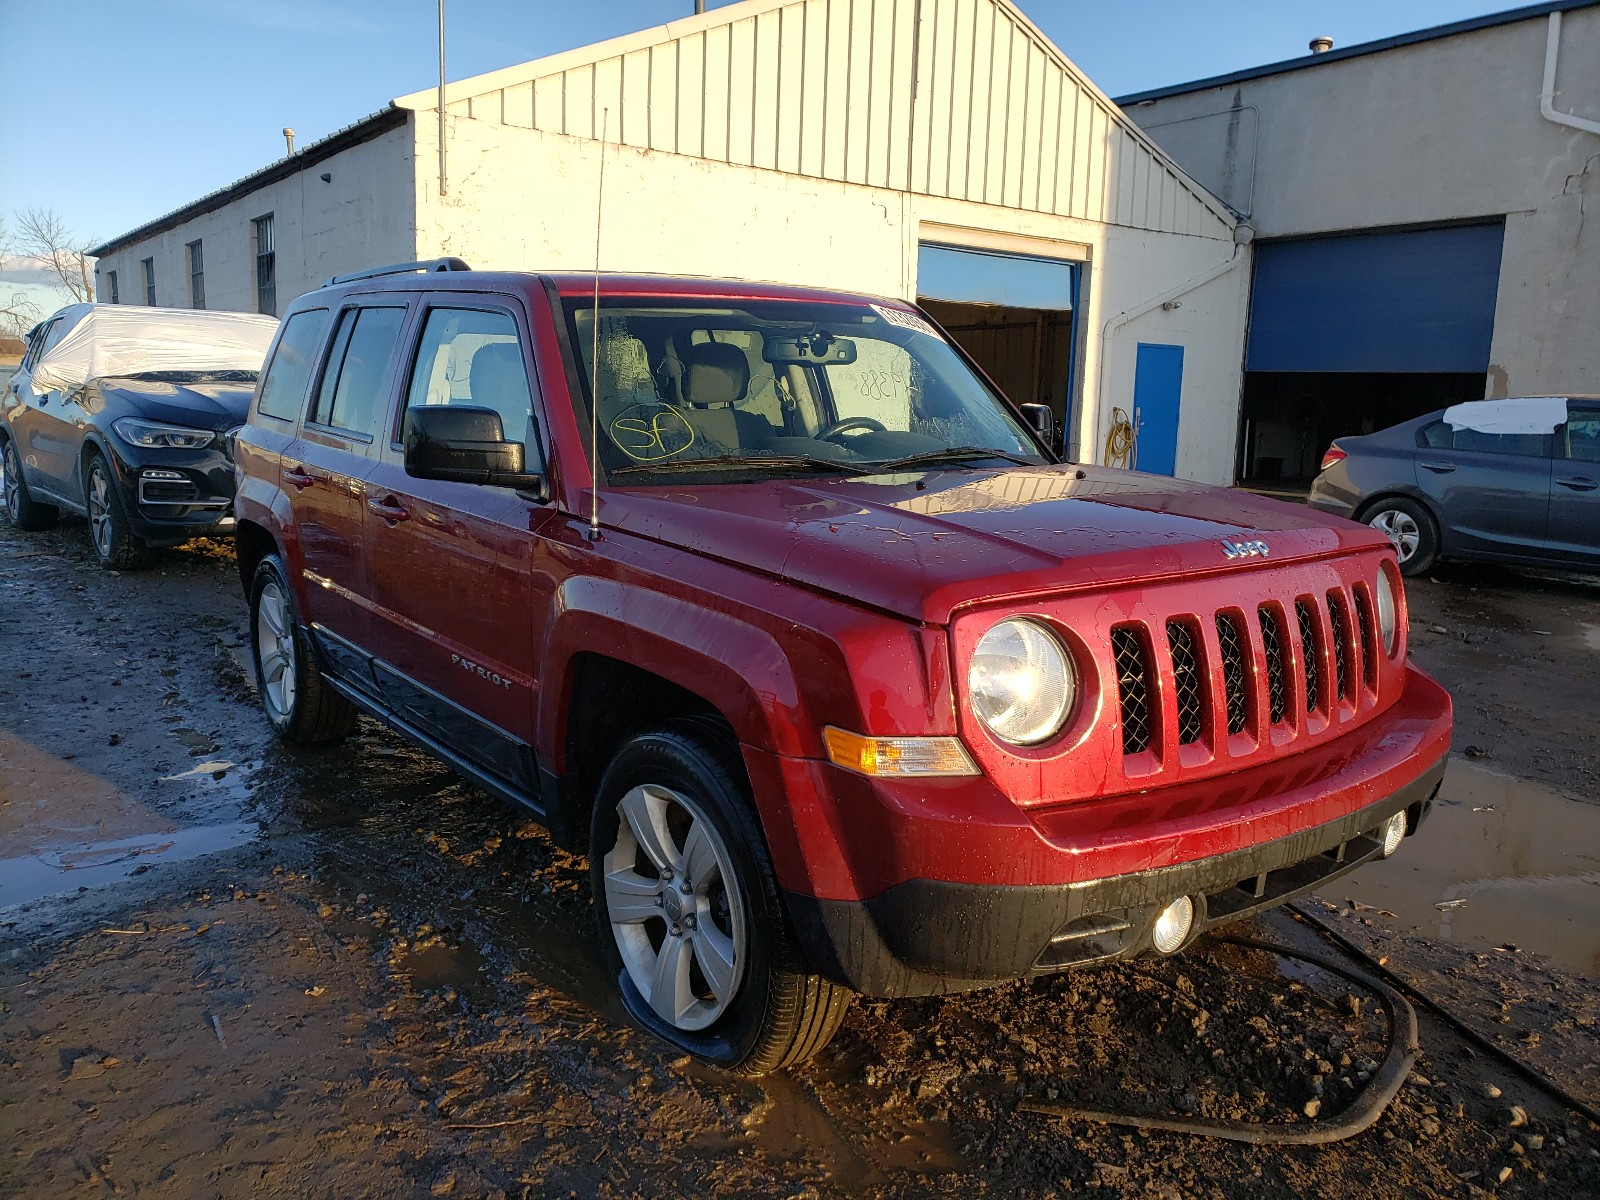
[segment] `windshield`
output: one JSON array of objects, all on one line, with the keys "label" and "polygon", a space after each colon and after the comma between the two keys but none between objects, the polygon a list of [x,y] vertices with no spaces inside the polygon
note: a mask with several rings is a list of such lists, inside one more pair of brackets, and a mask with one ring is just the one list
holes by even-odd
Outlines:
[{"label": "windshield", "polygon": [[[703,302],[620,298],[601,301],[598,332],[597,410],[601,466],[617,485],[659,484],[669,476],[692,474],[700,482],[740,482],[781,472],[808,474],[864,473],[922,466],[991,466],[1045,462],[1029,433],[933,327],[917,315],[881,306],[807,301],[751,301],[712,306]],[[597,338],[592,300],[572,299],[565,306],[587,400]],[[592,415],[577,413],[586,428]]]}]

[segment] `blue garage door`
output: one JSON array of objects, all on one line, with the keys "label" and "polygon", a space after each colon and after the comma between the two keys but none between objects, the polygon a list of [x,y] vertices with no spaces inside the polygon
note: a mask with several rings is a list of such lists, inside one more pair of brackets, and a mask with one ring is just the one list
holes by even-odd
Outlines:
[{"label": "blue garage door", "polygon": [[1247,370],[1270,372],[1483,372],[1488,368],[1503,236],[1503,223],[1431,230],[1391,232],[1261,243],[1256,248]]}]

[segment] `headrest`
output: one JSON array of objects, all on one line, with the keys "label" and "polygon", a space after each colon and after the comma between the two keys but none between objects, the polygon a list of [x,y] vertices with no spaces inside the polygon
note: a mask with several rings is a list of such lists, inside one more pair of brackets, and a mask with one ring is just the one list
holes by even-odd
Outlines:
[{"label": "headrest", "polygon": [[745,354],[739,347],[725,343],[705,342],[689,345],[683,355],[684,371],[682,381],[683,399],[696,407],[732,406],[746,397],[749,381],[749,364]]},{"label": "headrest", "polygon": [[469,389],[472,403],[492,407],[502,407],[501,402],[507,400],[525,400],[528,395],[525,371],[519,346],[514,342],[484,344],[472,356],[469,371]]}]

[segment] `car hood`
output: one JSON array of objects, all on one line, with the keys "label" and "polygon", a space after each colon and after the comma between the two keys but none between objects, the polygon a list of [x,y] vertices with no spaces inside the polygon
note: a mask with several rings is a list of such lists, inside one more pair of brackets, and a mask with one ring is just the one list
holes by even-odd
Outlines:
[{"label": "car hood", "polygon": [[253,383],[215,381],[179,383],[173,382],[115,378],[99,379],[93,386],[101,393],[107,407],[127,410],[117,415],[136,413],[151,420],[186,426],[223,431],[244,423],[254,389]]},{"label": "car hood", "polygon": [[[1370,528],[1248,493],[1111,468],[1066,465],[995,470],[947,470],[855,478],[812,478],[731,485],[609,490],[602,494],[601,520],[613,527],[926,623],[944,624],[959,606],[1170,577],[1247,569],[1389,544]],[[1223,540],[1266,543],[1267,555],[1229,556]]]}]

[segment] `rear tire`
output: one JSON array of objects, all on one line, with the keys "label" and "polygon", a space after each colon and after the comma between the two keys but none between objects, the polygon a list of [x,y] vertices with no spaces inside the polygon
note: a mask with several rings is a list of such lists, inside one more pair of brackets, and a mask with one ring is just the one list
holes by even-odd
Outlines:
[{"label": "rear tire", "polygon": [[1432,516],[1422,504],[1404,497],[1388,497],[1378,501],[1364,511],[1361,518],[1365,523],[1386,535],[1395,546],[1402,575],[1409,577],[1420,575],[1431,569],[1437,561],[1440,542],[1438,528]]},{"label": "rear tire", "polygon": [[633,737],[617,752],[600,783],[591,823],[591,881],[603,954],[630,1011],[643,1025],[680,1048],[728,1070],[751,1077],[802,1063],[826,1047],[847,1013],[852,991],[809,971],[794,941],[733,739],[725,729],[702,721],[680,721]]},{"label": "rear tire", "polygon": [[267,716],[279,738],[296,745],[320,744],[341,739],[354,729],[358,715],[355,706],[328,686],[296,612],[293,595],[280,560],[272,554],[257,563],[250,590],[250,618],[252,657],[258,690]]},{"label": "rear tire", "polygon": [[7,439],[0,454],[0,492],[3,496],[3,507],[9,521],[17,529],[26,532],[42,531],[57,525],[60,511],[54,506],[40,503],[32,498],[21,470],[20,459],[11,440]]},{"label": "rear tire", "polygon": [[102,569],[135,571],[151,568],[159,558],[159,553],[131,531],[120,490],[111,467],[98,451],[89,454],[86,466],[84,496],[90,527],[91,546]]}]

